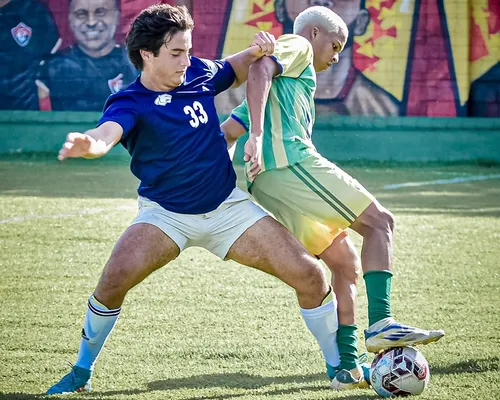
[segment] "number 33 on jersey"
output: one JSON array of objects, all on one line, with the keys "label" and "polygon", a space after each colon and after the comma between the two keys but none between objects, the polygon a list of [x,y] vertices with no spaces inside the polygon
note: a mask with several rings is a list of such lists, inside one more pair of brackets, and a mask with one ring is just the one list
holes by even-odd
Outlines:
[{"label": "number 33 on jersey", "polygon": [[199,101],[195,101],[192,106],[186,105],[184,109],[185,114],[190,115],[192,119],[189,122],[193,128],[197,128],[200,124],[206,124],[208,121],[208,114],[204,111],[203,106]]}]

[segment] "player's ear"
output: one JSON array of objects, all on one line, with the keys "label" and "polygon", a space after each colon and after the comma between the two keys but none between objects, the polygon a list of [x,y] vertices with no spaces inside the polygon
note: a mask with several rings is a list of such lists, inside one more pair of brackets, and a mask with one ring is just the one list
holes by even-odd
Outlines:
[{"label": "player's ear", "polygon": [[151,51],[147,51],[142,49],[139,50],[141,56],[144,61],[151,61],[154,57],[153,53]]},{"label": "player's ear", "polygon": [[318,36],[319,32],[319,28],[317,27],[313,27],[311,31],[311,38],[316,38]]},{"label": "player's ear", "polygon": [[365,9],[361,9],[357,15],[354,23],[353,36],[360,36],[364,34],[370,21],[370,15],[369,11]]}]

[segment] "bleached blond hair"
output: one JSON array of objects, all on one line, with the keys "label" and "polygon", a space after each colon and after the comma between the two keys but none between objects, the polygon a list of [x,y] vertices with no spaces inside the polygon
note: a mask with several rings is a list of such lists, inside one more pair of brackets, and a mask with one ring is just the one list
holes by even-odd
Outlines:
[{"label": "bleached blond hair", "polygon": [[299,34],[305,27],[310,26],[318,25],[324,28],[329,32],[335,31],[339,35],[342,31],[348,34],[347,26],[341,17],[329,8],[322,6],[313,6],[306,9],[299,14],[294,21],[293,30],[293,34]]}]

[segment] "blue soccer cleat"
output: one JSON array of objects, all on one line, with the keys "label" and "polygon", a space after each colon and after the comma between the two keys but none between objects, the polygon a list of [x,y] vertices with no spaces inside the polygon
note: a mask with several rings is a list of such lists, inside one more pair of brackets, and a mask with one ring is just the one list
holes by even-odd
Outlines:
[{"label": "blue soccer cleat", "polygon": [[376,353],[387,349],[396,347],[413,346],[421,344],[426,344],[437,341],[442,338],[445,334],[443,330],[429,331],[397,323],[393,318],[387,318],[376,323],[369,327],[365,332],[365,337],[366,347],[369,352]]},{"label": "blue soccer cleat", "polygon": [[370,377],[371,364],[367,362],[368,363],[365,363],[361,364],[361,366],[363,373],[364,378],[366,382],[371,386]]},{"label": "blue soccer cleat", "polygon": [[371,362],[369,362],[369,358],[367,353],[362,353],[359,357],[359,362],[363,372],[364,379],[370,384],[370,376]]},{"label": "blue soccer cleat", "polygon": [[82,392],[89,392],[91,389],[90,385],[92,372],[89,370],[75,366],[73,366],[71,372],[66,375],[56,384],[51,387],[51,388],[45,393],[49,395],[56,394],[66,394]]},{"label": "blue soccer cleat", "polygon": [[332,380],[331,388],[337,390],[349,390],[358,388],[363,389],[370,387],[370,376],[369,378],[371,364],[368,361],[368,357],[366,353],[364,353],[359,356],[359,363],[358,367],[354,369],[349,371],[344,369],[342,370],[336,369],[337,373]]},{"label": "blue soccer cleat", "polygon": [[339,366],[335,367],[332,366],[327,363],[326,362],[327,375],[330,380],[334,379],[337,374],[340,370]]},{"label": "blue soccer cleat", "polygon": [[359,366],[349,371],[345,369],[339,371],[333,380],[332,379],[331,388],[337,390],[350,390],[359,388],[360,389],[364,389],[370,386],[369,382],[365,378],[365,369],[361,364]]}]

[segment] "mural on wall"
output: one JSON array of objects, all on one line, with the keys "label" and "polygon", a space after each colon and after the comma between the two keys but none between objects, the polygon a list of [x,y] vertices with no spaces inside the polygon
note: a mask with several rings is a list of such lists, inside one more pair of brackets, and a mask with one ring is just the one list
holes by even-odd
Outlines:
[{"label": "mural on wall", "polygon": [[[316,94],[317,115],[436,116],[469,116],[500,117],[500,0],[217,0],[190,0],[189,4],[195,21],[193,55],[210,58],[220,58],[244,49],[258,30],[269,30],[276,36],[291,32],[294,18],[305,8],[314,5],[323,5],[335,11],[346,21],[350,31],[349,41],[337,65],[317,75],[318,87]],[[126,86],[138,74],[129,62],[122,44],[131,19],[143,8],[158,1],[150,0],[0,0],[0,58],[3,66],[0,70],[0,109],[99,111],[108,96]],[[245,96],[244,86],[217,96],[217,107],[222,114],[228,114]],[[164,3],[185,3],[173,0]]]},{"label": "mural on wall", "polygon": [[137,72],[128,60],[126,50],[122,43],[131,20],[142,9],[158,1],[146,0],[0,0],[0,60],[3,66],[0,70],[0,109],[87,111],[101,111],[107,97],[126,86],[137,76]]},{"label": "mural on wall", "polygon": [[[317,76],[316,108],[318,117],[325,114],[390,116],[395,115],[422,116],[500,116],[499,77],[500,65],[500,2],[495,0],[364,0],[248,0],[227,2],[227,8],[230,12],[226,25],[221,28],[218,52],[209,54],[216,57],[225,56],[244,47],[253,33],[261,29],[269,30],[276,35],[292,32],[293,18],[307,6],[322,5],[330,8],[344,18],[350,30],[350,38],[338,64]],[[233,105],[240,102],[244,96],[244,89],[239,89],[221,95],[217,105],[222,113],[228,113]]]},{"label": "mural on wall", "polygon": [[500,0],[473,0],[472,8],[469,21],[469,29],[470,51],[469,55],[470,65],[470,79],[466,82],[472,82],[469,90],[464,90],[465,97],[468,91],[468,101],[466,105],[466,114],[471,116],[492,117],[500,117]]},{"label": "mural on wall", "polygon": [[39,109],[38,102],[37,88],[35,84],[36,77],[41,62],[50,56],[51,52],[56,51],[60,44],[58,30],[50,11],[44,4],[37,0],[0,0],[0,109],[12,109],[35,110]]},{"label": "mural on wall", "polygon": [[70,47],[56,53],[46,61],[42,67],[36,83],[38,87],[41,108],[45,110],[62,110],[71,111],[102,110],[103,102],[111,93],[115,93],[133,81],[137,75],[134,67],[129,63],[126,50],[123,46],[117,43],[115,37],[120,18],[119,3],[115,0],[70,0],[69,5],[69,25],[75,41]]}]

